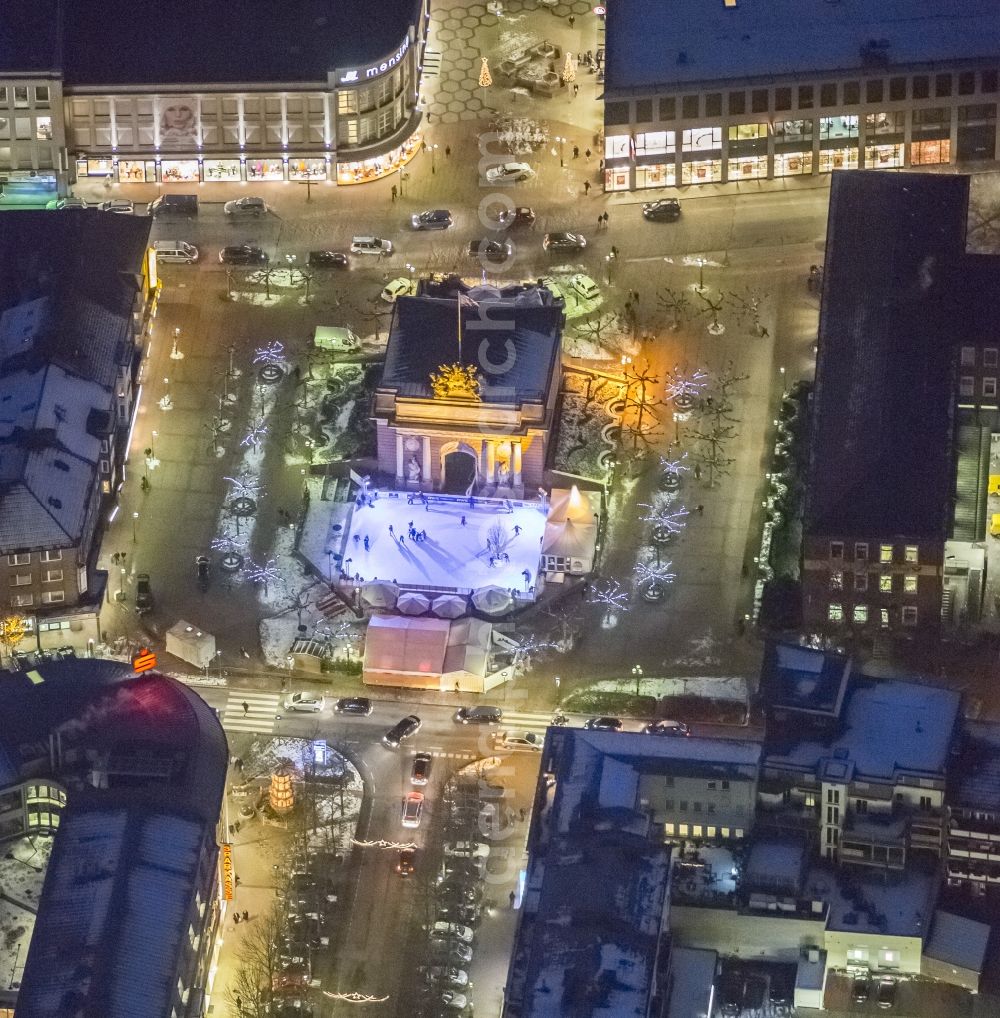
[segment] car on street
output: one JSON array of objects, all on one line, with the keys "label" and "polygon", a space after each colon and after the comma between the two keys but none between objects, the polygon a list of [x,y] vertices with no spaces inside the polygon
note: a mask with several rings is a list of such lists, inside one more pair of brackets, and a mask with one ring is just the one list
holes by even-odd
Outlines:
[{"label": "car on street", "polygon": [[664,222],[675,222],[681,217],[681,204],[675,197],[644,203],[642,207],[642,215],[646,220]]},{"label": "car on street", "polygon": [[128,199],[113,199],[101,202],[97,206],[99,210],[119,214],[134,214],[134,202]]},{"label": "car on street", "polygon": [[147,573],[139,573],[136,578],[136,594],[135,598],[136,612],[141,615],[147,613],[153,609],[154,601],[150,584],[150,575]]},{"label": "car on street", "polygon": [[325,697],[318,694],[300,692],[292,694],[284,700],[284,708],[289,711],[313,713],[321,712],[325,706]]},{"label": "car on street", "polygon": [[467,924],[478,924],[480,917],[480,909],[477,904],[456,902],[444,902],[438,904],[437,913],[438,920],[445,920]]},{"label": "car on street", "polygon": [[258,217],[268,212],[270,208],[261,196],[244,196],[225,203],[223,209],[225,215],[236,218],[243,217]]},{"label": "car on street", "polygon": [[219,255],[219,261],[224,264],[241,266],[266,265],[269,261],[269,256],[259,247],[251,245],[230,245],[222,248]]},{"label": "car on street", "polygon": [[424,800],[423,792],[410,792],[405,796],[403,800],[401,821],[403,826],[409,828],[419,828],[422,815]]},{"label": "car on street", "polygon": [[408,715],[387,731],[381,740],[387,748],[397,748],[401,742],[413,736],[421,727],[421,719],[415,715]]},{"label": "car on street", "polygon": [[347,714],[361,716],[369,716],[373,710],[373,705],[370,699],[365,697],[348,697],[339,699],[334,703],[334,712],[342,714]]},{"label": "car on street", "polygon": [[70,196],[56,200],[47,204],[47,208],[50,207],[59,210],[88,209],[88,204],[84,199],[74,196]]},{"label": "car on street", "polygon": [[440,1002],[442,1006],[454,1009],[461,1012],[467,1008],[468,1002],[466,995],[455,991],[447,990],[441,993]]},{"label": "car on street", "polygon": [[392,241],[372,236],[354,236],[351,243],[351,252],[357,254],[364,254],[382,256],[392,255],[393,249]]},{"label": "car on street", "polygon": [[497,752],[510,751],[541,752],[542,746],[542,738],[532,732],[515,733],[504,731],[494,734],[493,747]]},{"label": "car on street", "polygon": [[411,216],[411,225],[413,229],[418,231],[441,230],[449,228],[453,223],[451,211],[444,209],[428,210],[421,213],[416,213]]},{"label": "car on street", "polygon": [[534,171],[528,164],[521,162],[509,162],[488,169],[485,176],[488,183],[493,184],[513,183],[527,180],[534,176]]},{"label": "car on street", "polygon": [[461,896],[463,889],[463,882],[478,882],[484,874],[486,862],[484,857],[459,857],[449,856],[442,860],[441,869],[434,882],[440,887],[443,893],[453,893]]},{"label": "car on street", "polygon": [[602,716],[589,719],[583,726],[586,730],[609,731],[620,732],[623,727],[622,719],[608,716]]},{"label": "car on street", "polygon": [[349,258],[346,253],[326,250],[309,251],[307,258],[307,265],[311,268],[317,269],[334,268],[345,268],[349,267]]},{"label": "car on street", "polygon": [[572,232],[560,231],[545,234],[542,243],[543,249],[548,252],[557,253],[579,253],[587,247],[587,239],[581,234]]},{"label": "car on street", "polygon": [[425,786],[428,782],[428,778],[431,766],[431,756],[426,753],[418,753],[414,758],[411,768],[410,781],[413,786]]},{"label": "car on street", "polygon": [[461,966],[466,965],[471,961],[473,954],[472,948],[468,945],[455,940],[448,943],[435,942],[431,947],[432,957],[438,963],[447,963]]},{"label": "car on street", "polygon": [[501,708],[494,706],[480,705],[473,707],[462,707],[457,710],[454,716],[455,721],[462,724],[499,724],[502,720],[503,714]]},{"label": "car on street", "polygon": [[459,841],[446,844],[442,853],[447,857],[449,856],[471,858],[488,858],[490,854],[490,846],[483,842],[475,841]]},{"label": "car on street", "polygon": [[415,868],[415,850],[411,849],[403,849],[398,851],[396,866],[396,873],[405,878],[413,875]]},{"label": "car on street", "polygon": [[894,978],[884,977],[879,980],[876,991],[876,1003],[879,1009],[891,1009],[894,1005],[896,996],[897,982]]},{"label": "car on street", "polygon": [[468,252],[470,256],[493,263],[502,264],[512,257],[514,250],[513,244],[508,240],[500,240],[484,237],[470,242]]},{"label": "car on street", "polygon": [[596,282],[589,276],[581,273],[577,273],[570,277],[569,283],[572,290],[574,290],[579,297],[585,300],[596,300],[600,295],[600,290]]},{"label": "car on street", "polygon": [[440,966],[431,966],[426,969],[425,974],[427,981],[431,983],[443,983],[450,986],[463,987],[468,984],[468,973],[456,967],[444,965]]},{"label": "car on street", "polygon": [[532,207],[515,207],[505,209],[500,212],[496,219],[497,228],[503,230],[525,228],[529,228],[534,225],[536,217]]},{"label": "car on street", "polygon": [[851,993],[852,999],[857,1003],[864,1003],[869,999],[870,991],[870,985],[869,978],[866,974],[860,973],[853,976]]},{"label": "car on street", "polygon": [[672,737],[688,737],[692,734],[689,726],[681,722],[673,721],[658,721],[646,725],[643,731],[647,734]]},{"label": "car on street", "polygon": [[405,277],[399,277],[389,282],[382,290],[380,296],[383,301],[392,304],[401,296],[409,296],[414,294],[415,290],[415,283],[412,279]]},{"label": "car on street", "polygon": [[472,943],[475,934],[470,927],[446,921],[437,921],[430,926],[428,930],[431,940],[437,942],[455,939],[468,944]]}]

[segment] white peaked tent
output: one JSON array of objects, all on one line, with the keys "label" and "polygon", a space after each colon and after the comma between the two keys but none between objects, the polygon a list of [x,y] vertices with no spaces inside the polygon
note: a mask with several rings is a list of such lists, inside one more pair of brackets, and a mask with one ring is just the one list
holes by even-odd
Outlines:
[{"label": "white peaked tent", "polygon": [[570,489],[553,489],[542,542],[543,567],[547,570],[579,574],[592,572],[598,532],[598,512],[600,504],[599,492],[581,492],[575,485]]}]

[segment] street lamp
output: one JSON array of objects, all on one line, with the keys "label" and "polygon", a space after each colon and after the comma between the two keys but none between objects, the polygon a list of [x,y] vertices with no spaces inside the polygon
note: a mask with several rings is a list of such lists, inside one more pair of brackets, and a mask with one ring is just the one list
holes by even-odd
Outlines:
[{"label": "street lamp", "polygon": [[643,675],[643,670],[641,666],[635,664],[631,671],[636,683],[636,696],[640,696],[640,682]]},{"label": "street lamp", "polygon": [[170,382],[169,377],[164,377],[165,393],[160,402],[161,409],[166,410],[171,409],[172,405],[169,386]]},{"label": "street lamp", "polygon": [[134,511],[132,515],[133,527],[133,543],[137,543],[137,521],[139,517],[138,511]]},{"label": "street lamp", "polygon": [[559,151],[560,167],[564,167],[564,152],[563,147],[566,139],[560,136],[555,138],[555,140],[559,145]]},{"label": "street lamp", "polygon": [[183,359],[184,355],[178,348],[178,343],[181,332],[180,327],[176,327],[173,331],[172,348],[171,346],[170,358],[174,360],[179,360]]},{"label": "street lamp", "polygon": [[158,436],[158,432],[154,429],[151,433],[150,452],[150,456],[155,459],[155,441]]},{"label": "street lamp", "polygon": [[436,152],[439,147],[438,143],[430,146],[432,161],[432,174],[436,174]]},{"label": "street lamp", "polygon": [[612,258],[610,254],[605,255],[606,269],[607,284],[610,285],[611,283],[611,270]]}]

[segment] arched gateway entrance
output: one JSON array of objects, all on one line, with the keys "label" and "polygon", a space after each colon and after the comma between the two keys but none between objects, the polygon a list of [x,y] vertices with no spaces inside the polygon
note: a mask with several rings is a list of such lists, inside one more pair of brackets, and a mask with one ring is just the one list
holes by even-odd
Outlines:
[{"label": "arched gateway entrance", "polygon": [[476,452],[465,443],[450,443],[441,449],[441,490],[446,493],[466,495],[471,494],[475,489],[478,476],[478,458]]}]

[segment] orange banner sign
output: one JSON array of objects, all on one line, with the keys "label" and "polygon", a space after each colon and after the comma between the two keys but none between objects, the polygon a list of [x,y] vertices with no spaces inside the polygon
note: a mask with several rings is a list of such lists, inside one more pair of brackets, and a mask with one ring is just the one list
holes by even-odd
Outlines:
[{"label": "orange banner sign", "polygon": [[233,900],[234,894],[234,869],[232,851],[232,845],[224,842],[221,846],[222,880],[223,898],[227,901]]},{"label": "orange banner sign", "polygon": [[156,655],[147,648],[142,648],[137,656],[132,661],[134,671],[137,673],[145,672],[156,668],[157,662]]}]

